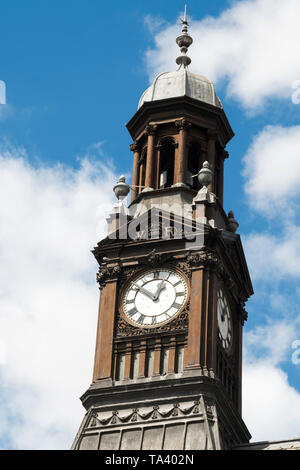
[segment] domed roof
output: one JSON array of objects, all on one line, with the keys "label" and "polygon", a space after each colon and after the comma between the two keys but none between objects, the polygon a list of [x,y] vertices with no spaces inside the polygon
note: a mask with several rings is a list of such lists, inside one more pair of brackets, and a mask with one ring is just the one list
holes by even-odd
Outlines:
[{"label": "domed roof", "polygon": [[185,15],[182,21],[183,26],[181,35],[177,37],[176,41],[181,51],[181,55],[175,60],[179,66],[178,70],[174,72],[161,73],[154,81],[152,85],[144,92],[139,102],[138,109],[146,102],[148,102],[170,98],[188,96],[192,98],[209,104],[217,107],[222,108],[221,102],[215,92],[212,82],[203,76],[192,73],[188,70],[191,60],[186,54],[189,46],[194,42],[188,32],[188,23],[185,7]]},{"label": "domed roof", "polygon": [[188,96],[195,99],[212,105],[217,107],[222,108],[221,102],[215,92],[212,82],[203,76],[195,74],[189,71],[188,68],[181,65],[177,71],[173,72],[162,73],[155,79],[153,83],[143,94],[139,102],[138,109],[146,102],[164,99],[184,96]]}]

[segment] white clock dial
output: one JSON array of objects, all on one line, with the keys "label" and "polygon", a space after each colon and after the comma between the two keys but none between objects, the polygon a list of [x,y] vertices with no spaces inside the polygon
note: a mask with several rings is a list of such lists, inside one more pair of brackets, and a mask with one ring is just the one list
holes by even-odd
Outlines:
[{"label": "white clock dial", "polygon": [[185,304],[188,296],[188,290],[185,278],[175,270],[167,268],[157,268],[148,271],[133,279],[129,284],[123,296],[123,309],[125,314],[131,322],[140,326],[147,327],[155,327],[163,323],[168,321],[178,314]]},{"label": "white clock dial", "polygon": [[217,316],[218,324],[219,338],[221,342],[224,349],[229,350],[232,340],[232,333],[231,318],[230,311],[227,300],[224,293],[221,287],[218,292],[217,309]]}]

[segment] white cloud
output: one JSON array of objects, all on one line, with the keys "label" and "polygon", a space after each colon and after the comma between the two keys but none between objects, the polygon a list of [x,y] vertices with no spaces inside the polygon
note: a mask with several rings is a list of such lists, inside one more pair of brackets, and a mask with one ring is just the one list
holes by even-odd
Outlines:
[{"label": "white cloud", "polygon": [[243,373],[243,418],[252,435],[252,442],[259,441],[289,439],[300,437],[299,425],[300,419],[300,393],[289,384],[287,375],[281,369],[266,361],[258,361],[256,363],[245,365]]},{"label": "white cloud", "polygon": [[[254,233],[243,237],[243,243],[252,279],[261,280],[265,279],[267,282],[277,280],[286,280],[287,277],[298,278],[300,275],[300,267],[299,263],[300,255],[300,227],[290,224],[284,227],[285,222],[283,218],[282,223],[283,227],[279,226],[279,231],[277,234],[267,233]],[[283,230],[280,232],[281,227]]]},{"label": "white cloud", "polygon": [[[298,21],[300,14],[300,2],[296,0],[246,0],[233,3],[231,7],[223,11],[218,18],[208,17],[201,21],[191,20],[190,32],[194,40],[189,52],[192,61],[191,70],[206,76],[216,83],[227,80],[227,95],[238,100],[245,108],[253,110],[261,108],[267,98],[291,98],[293,92],[292,85],[296,80],[300,79],[300,64],[297,58],[297,48],[300,41],[300,32]],[[146,57],[150,75],[158,74],[164,71],[175,70],[175,59],[180,53],[174,41],[179,32],[179,24],[166,27],[155,36],[155,49],[148,51]]]},{"label": "white cloud", "polygon": [[59,165],[34,168],[28,163],[25,151],[8,148],[0,151],[0,257],[1,261],[0,280],[0,340],[6,356],[6,364],[0,364],[1,390],[0,441],[15,448],[69,448],[71,444],[84,413],[79,398],[91,381],[99,291],[95,282],[96,264],[89,250],[105,235],[105,214],[111,207],[113,200],[112,183],[116,180],[111,169],[84,157],[78,170]]},{"label": "white cloud", "polygon": [[285,320],[275,321],[274,318],[269,318],[266,325],[260,325],[249,331],[244,334],[245,350],[245,361],[249,364],[253,364],[258,360],[266,362],[271,365],[276,366],[290,358],[291,354],[291,345],[294,340],[297,339],[297,330],[296,332],[297,319],[292,323]]},{"label": "white cloud", "polygon": [[285,320],[276,321],[270,318],[267,324],[258,326],[244,335],[245,344],[244,348],[243,389],[243,418],[252,435],[252,441],[289,439],[300,437],[299,427],[300,417],[300,393],[289,384],[288,376],[279,366],[284,362],[291,361],[293,352],[292,345],[297,335],[298,317],[293,322]]},{"label": "white cloud", "polygon": [[249,205],[253,208],[269,216],[280,215],[281,220],[290,214],[292,209],[296,209],[294,203],[296,198],[300,196],[300,150],[299,146],[300,138],[300,126],[285,127],[279,126],[267,126],[255,137],[244,158],[245,191],[248,198]]}]

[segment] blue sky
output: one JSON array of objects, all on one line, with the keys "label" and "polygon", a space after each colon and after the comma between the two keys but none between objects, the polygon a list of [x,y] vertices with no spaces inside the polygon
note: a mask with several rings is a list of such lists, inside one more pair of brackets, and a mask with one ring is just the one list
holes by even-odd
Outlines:
[{"label": "blue sky", "polygon": [[[79,399],[91,379],[98,296],[95,280],[96,266],[89,251],[105,233],[105,216],[113,202],[112,186],[119,174],[131,172],[132,155],[128,148],[131,141],[125,125],[135,112],[140,96],[156,73],[176,69],[175,59],[178,54],[175,38],[180,30],[179,18],[184,8],[184,0],[140,0],[104,2],[99,0],[25,1],[10,0],[1,2],[0,38],[1,50],[0,79],[7,84],[7,105],[0,105],[0,254],[2,265],[0,297],[0,378],[1,382],[0,431],[0,448],[69,448],[83,414]],[[189,52],[192,62],[190,69],[212,79],[236,136],[226,149],[231,153],[225,169],[225,210],[234,210],[239,223],[256,294],[248,303],[249,318],[245,330],[244,418],[256,440],[298,437],[300,400],[300,364],[292,363],[293,341],[300,339],[300,228],[298,221],[300,194],[300,106],[295,95],[300,77],[298,19],[300,8],[298,0],[190,1],[190,33],[195,41]]]}]

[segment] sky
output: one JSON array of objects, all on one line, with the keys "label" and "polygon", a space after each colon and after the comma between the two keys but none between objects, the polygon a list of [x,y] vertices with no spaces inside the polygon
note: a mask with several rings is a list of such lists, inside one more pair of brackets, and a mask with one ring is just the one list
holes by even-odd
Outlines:
[{"label": "sky", "polygon": [[[184,0],[139,0],[106,2],[98,0],[3,0],[1,4],[0,31],[1,56],[0,69],[0,449],[69,449],[85,413],[79,398],[91,383],[99,292],[95,279],[97,266],[90,251],[106,233],[105,217],[114,202],[113,186],[121,173],[130,178],[132,161],[131,140],[125,125],[136,111],[140,96],[159,72],[176,70],[175,58],[179,55],[176,43],[184,7]],[[237,219],[255,292],[247,305],[249,317],[244,329],[243,417],[255,441],[300,438],[300,123],[299,0],[189,0],[190,33],[194,40],[189,52],[192,62],[189,70],[206,76],[213,81],[236,136],[227,146],[230,156],[225,167],[224,206],[226,211],[233,210]]]}]

